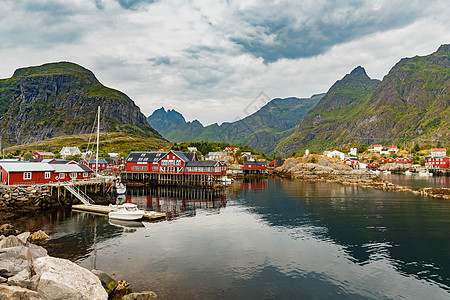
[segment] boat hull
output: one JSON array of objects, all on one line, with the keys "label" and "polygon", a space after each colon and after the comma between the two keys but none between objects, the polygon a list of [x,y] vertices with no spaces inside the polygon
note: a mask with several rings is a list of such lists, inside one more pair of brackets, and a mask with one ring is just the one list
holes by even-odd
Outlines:
[{"label": "boat hull", "polygon": [[125,212],[121,211],[113,211],[109,212],[108,216],[110,219],[119,220],[129,221],[136,220],[141,220],[145,212],[140,210],[137,211],[130,212],[126,211]]}]

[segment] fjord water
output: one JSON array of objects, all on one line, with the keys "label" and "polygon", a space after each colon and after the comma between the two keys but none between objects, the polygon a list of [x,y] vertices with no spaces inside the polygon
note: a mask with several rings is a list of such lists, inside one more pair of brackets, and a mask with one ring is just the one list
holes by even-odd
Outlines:
[{"label": "fjord water", "polygon": [[127,200],[149,208],[169,211],[169,220],[155,223],[113,224],[105,217],[67,211],[57,211],[20,221],[23,226],[46,230],[52,237],[45,245],[51,255],[67,258],[88,269],[102,269],[116,278],[130,281],[135,290],[154,290],[161,299],[434,299],[450,299],[450,240],[448,236],[450,225],[450,202],[439,199],[425,198],[408,193],[380,191],[328,183],[314,183],[274,178],[249,182],[238,181],[221,194],[174,190],[127,190]]}]

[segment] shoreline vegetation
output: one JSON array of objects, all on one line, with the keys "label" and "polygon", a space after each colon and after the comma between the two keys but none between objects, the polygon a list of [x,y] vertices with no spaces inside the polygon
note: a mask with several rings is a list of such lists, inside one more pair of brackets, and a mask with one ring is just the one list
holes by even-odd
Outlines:
[{"label": "shoreline vegetation", "polygon": [[422,188],[418,190],[402,186],[396,185],[388,181],[381,179],[375,175],[370,173],[366,170],[362,170],[354,169],[347,165],[343,164],[339,159],[324,157],[320,155],[307,155],[300,158],[288,158],[282,166],[274,170],[274,174],[281,177],[317,182],[329,182],[387,191],[408,192],[418,195],[429,197],[445,199],[450,200],[450,188]]}]

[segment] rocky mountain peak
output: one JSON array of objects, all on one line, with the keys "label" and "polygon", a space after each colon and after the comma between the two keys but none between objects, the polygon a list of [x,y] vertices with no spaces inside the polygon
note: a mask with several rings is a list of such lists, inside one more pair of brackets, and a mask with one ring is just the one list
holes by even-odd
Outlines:
[{"label": "rocky mountain peak", "polygon": [[351,71],[350,75],[355,76],[361,77],[365,77],[370,79],[366,72],[364,68],[360,66],[357,67]]},{"label": "rocky mountain peak", "polygon": [[450,55],[450,44],[445,44],[441,45],[438,49],[436,53],[439,54],[444,55],[448,55],[446,56]]},{"label": "rocky mountain peak", "polygon": [[66,62],[59,62],[18,69],[11,78],[0,80],[0,127],[3,128],[4,139],[9,145],[31,143],[58,136],[90,133],[92,125],[95,122],[97,107],[101,105],[102,123],[102,131],[111,132],[122,132],[147,137],[163,138],[146,122],[145,116],[130,98],[122,92],[103,86],[91,71],[74,63]]},{"label": "rocky mountain peak", "polygon": [[38,66],[27,67],[18,69],[14,72],[13,77],[43,76],[47,76],[64,75],[68,75],[70,74],[78,76],[86,76],[94,82],[99,82],[93,73],[89,70],[81,66],[71,62],[55,62],[53,63],[49,63]]}]

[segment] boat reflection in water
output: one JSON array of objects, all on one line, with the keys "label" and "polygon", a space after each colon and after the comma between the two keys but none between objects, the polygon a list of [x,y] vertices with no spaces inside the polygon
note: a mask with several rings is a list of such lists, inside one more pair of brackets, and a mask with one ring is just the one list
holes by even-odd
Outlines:
[{"label": "boat reflection in water", "polygon": [[109,219],[109,224],[120,228],[123,228],[123,232],[128,233],[135,232],[137,228],[140,228],[145,227],[143,223],[140,221],[130,221],[113,219]]},{"label": "boat reflection in water", "polygon": [[169,220],[180,217],[188,217],[195,216],[198,208],[213,213],[219,213],[221,208],[226,207],[226,197],[223,189],[210,189],[188,188],[179,188],[158,186],[160,187],[142,187],[128,188],[125,202],[137,204],[139,208],[146,210],[162,212],[167,214],[167,219]]}]

